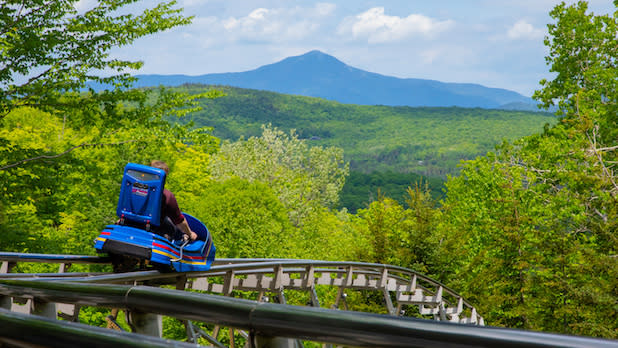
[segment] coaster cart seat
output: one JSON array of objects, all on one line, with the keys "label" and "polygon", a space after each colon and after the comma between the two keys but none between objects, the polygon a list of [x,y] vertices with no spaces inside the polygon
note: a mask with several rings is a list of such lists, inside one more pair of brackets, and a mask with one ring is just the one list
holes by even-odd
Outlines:
[{"label": "coaster cart seat", "polygon": [[95,240],[94,246],[97,252],[106,253],[113,257],[121,256],[140,260],[156,266],[168,266],[178,272],[202,271],[209,270],[215,257],[216,249],[212,241],[212,237],[205,225],[196,218],[186,213],[182,213],[190,227],[199,237],[194,241],[188,242],[181,240],[169,240],[163,236],[161,232],[163,193],[166,175],[164,170],[134,163],[130,163],[125,166],[117,208],[117,215],[119,219],[116,224],[106,226]]}]

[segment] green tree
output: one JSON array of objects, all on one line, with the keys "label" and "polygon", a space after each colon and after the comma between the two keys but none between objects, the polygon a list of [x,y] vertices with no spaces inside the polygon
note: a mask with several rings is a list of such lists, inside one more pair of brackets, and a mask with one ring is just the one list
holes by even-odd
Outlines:
[{"label": "green tree", "polygon": [[[615,310],[618,306],[618,289],[616,274],[618,267],[618,239],[616,235],[618,228],[618,180],[615,171],[618,158],[618,46],[615,41],[618,36],[618,1],[614,1],[615,11],[612,15],[596,15],[587,12],[587,3],[581,1],[574,5],[568,6],[562,4],[555,7],[550,14],[557,22],[548,26],[550,36],[546,40],[550,52],[547,60],[556,74],[554,79],[541,81],[543,88],[534,95],[546,105],[557,102],[563,117],[564,131],[556,130],[556,138],[567,144],[558,153],[563,155],[563,165],[538,175],[546,182],[560,188],[559,193],[579,205],[577,210],[566,210],[562,222],[563,226],[575,225],[569,229],[562,228],[564,239],[574,234],[579,240],[577,254],[559,260],[566,272],[572,272],[573,265],[578,265],[577,271],[589,274],[590,282],[579,284],[575,296],[571,296],[564,291],[556,291],[556,296],[565,296],[562,300],[566,305],[576,302],[599,309],[614,308],[613,315],[608,315],[602,310],[596,312],[579,311],[575,308],[563,312],[559,321],[565,331],[615,337],[618,326],[618,317]],[[559,243],[563,250],[569,248]],[[570,159],[565,164],[564,157]]]},{"label": "green tree", "polygon": [[270,187],[263,183],[255,181],[251,182],[236,177],[225,181],[212,181],[207,185],[199,205],[187,205],[190,213],[195,214],[206,224],[213,236],[219,257],[249,258],[286,257],[295,257],[295,230],[287,219],[287,211]]},{"label": "green tree", "polygon": [[413,186],[407,187],[407,195],[406,202],[408,206],[406,210],[406,216],[410,221],[409,228],[407,233],[409,244],[403,251],[399,251],[403,266],[412,268],[424,273],[429,273],[434,262],[434,257],[433,253],[437,246],[438,241],[435,238],[435,231],[437,223],[440,218],[440,212],[437,208],[437,204],[427,182],[423,183],[417,183]]},{"label": "green tree", "polygon": [[618,277],[617,199],[618,189],[614,172],[618,139],[615,135],[618,73],[616,67],[616,16],[587,14],[587,3],[581,2],[570,6],[560,4],[550,13],[557,23],[548,25],[550,37],[545,40],[550,47],[550,54],[547,58],[556,77],[550,81],[542,81],[543,89],[534,94],[547,106],[557,101],[562,117],[558,125],[546,128],[543,134],[524,138],[511,144],[503,143],[495,152],[465,163],[460,176],[449,179],[446,185],[448,193],[436,235],[439,240],[436,259],[444,278],[482,308],[488,323],[513,327],[615,338],[618,326]]},{"label": "green tree", "polygon": [[432,264],[432,252],[435,247],[434,232],[438,211],[427,187],[423,188],[417,183],[414,187],[408,187],[408,196],[406,200],[409,206],[405,208],[398,202],[379,193],[378,199],[370,204],[368,208],[359,210],[355,225],[360,234],[358,239],[365,240],[369,250],[364,253],[364,260],[372,262],[391,264],[412,268],[420,272],[426,273],[430,270],[427,266]]},{"label": "green tree", "polygon": [[303,225],[299,227],[294,238],[294,257],[306,259],[342,261],[357,260],[367,260],[368,248],[369,243],[365,235],[362,235],[356,224],[356,217],[349,214],[345,209],[338,212],[321,207],[313,210],[303,221]]},{"label": "green tree", "polygon": [[[129,89],[134,79],[130,74],[130,70],[141,68],[142,62],[123,61],[109,57],[110,49],[128,45],[140,37],[190,22],[190,18],[181,17],[179,9],[174,9],[175,1],[163,2],[137,15],[121,13],[124,7],[136,0],[110,0],[100,1],[92,8],[80,14],[75,8],[76,0],[48,1],[2,1],[0,16],[0,121],[12,111],[26,106],[47,112],[61,119],[63,130],[70,128],[82,133],[92,133],[91,137],[79,143],[73,142],[71,148],[57,148],[52,151],[41,151],[21,149],[0,138],[0,151],[2,155],[0,171],[10,169],[32,161],[59,159],[73,150],[89,148],[100,145],[116,145],[129,142],[142,141],[146,137],[122,138],[131,129],[140,126],[147,128],[167,128],[166,116],[174,115],[181,116],[196,109],[193,101],[204,96],[215,97],[217,92],[207,92],[190,96],[162,89],[161,91]],[[104,84],[110,87],[99,93],[89,87],[94,83]],[[112,76],[102,76],[111,72]],[[165,133],[154,133],[160,136]]]},{"label": "green tree", "polygon": [[[590,195],[595,195],[597,167],[583,168],[588,153],[576,143],[562,125],[542,135],[523,139],[514,145],[504,144],[498,152],[466,163],[460,176],[447,181],[448,194],[443,207],[442,220],[438,228],[437,271],[442,273],[439,279],[449,279],[450,284],[464,293],[472,301],[479,304],[489,324],[550,331],[614,337],[616,325],[615,306],[616,266],[615,256],[616,244],[614,222],[605,219],[591,206]],[[596,202],[602,214],[615,214],[616,199],[605,195],[606,202]]]},{"label": "green tree", "polygon": [[348,165],[344,163],[342,150],[334,147],[325,148],[321,147],[310,147],[293,132],[289,136],[281,131],[270,127],[263,127],[263,133],[261,137],[251,137],[246,140],[241,139],[236,142],[225,142],[218,153],[213,158],[211,166],[213,175],[217,180],[225,180],[235,176],[251,181],[258,181],[268,184],[278,196],[289,212],[290,221],[296,226],[300,226],[304,217],[318,207],[325,207],[330,208],[336,205],[348,171]]},{"label": "green tree", "polygon": [[[615,142],[618,137],[618,129],[616,125],[618,106],[616,102],[618,82],[616,78],[618,49],[616,44],[617,22],[617,14],[609,15],[596,15],[587,12],[588,4],[584,0],[568,7],[563,3],[555,7],[550,14],[557,22],[548,25],[549,34],[544,43],[550,48],[546,60],[555,76],[552,80],[542,80],[540,83],[543,88],[535,92],[534,97],[547,106],[558,104],[559,109],[558,113],[564,116],[562,121],[589,135],[595,127],[599,128],[599,141]],[[613,3],[618,7],[618,1]]]},{"label": "green tree", "polygon": [[[146,163],[153,158],[182,158],[190,151],[207,154],[213,152],[217,143],[208,129],[191,129],[191,125],[179,126],[170,124],[166,119],[172,115],[181,116],[195,109],[190,102],[204,95],[189,96],[162,90],[130,90],[131,79],[127,69],[137,69],[142,63],[121,61],[108,57],[112,48],[129,44],[139,37],[189,22],[189,18],[181,17],[173,2],[162,3],[137,15],[119,14],[123,6],[135,2],[131,0],[103,0],[84,13],[78,13],[74,7],[76,1],[3,1],[0,11],[0,193],[0,249],[18,251],[92,253],[91,242],[101,225],[114,220],[114,210],[122,168],[128,161]],[[110,84],[113,88],[96,94],[92,89],[85,90],[87,81]],[[117,72],[110,77],[99,77],[104,72]]]},{"label": "green tree", "polygon": [[526,272],[535,262],[531,244],[535,234],[534,227],[539,221],[533,221],[527,208],[541,203],[525,188],[526,181],[521,168],[509,166],[492,154],[467,163],[459,177],[450,179],[447,184],[448,195],[444,205],[443,219],[440,231],[446,234],[437,236],[442,240],[437,251],[439,273],[449,269],[455,273],[445,278],[452,279],[453,286],[468,295],[470,300],[482,306],[482,313],[492,325],[502,325],[510,327],[530,328],[527,324],[527,304],[525,297],[529,296]]},{"label": "green tree", "polygon": [[[190,18],[182,17],[179,9],[173,8],[175,1],[164,2],[137,15],[127,14],[118,14],[122,7],[137,0],[112,0],[98,1],[94,7],[81,14],[75,8],[76,0],[41,1],[35,0],[3,0],[0,7],[0,99],[0,118],[17,107],[32,106],[46,111],[57,110],[61,112],[84,107],[80,92],[88,81],[113,85],[117,87],[129,87],[133,80],[128,71],[140,68],[143,63],[119,60],[108,56],[111,49],[128,45],[140,37],[181,25],[190,24]],[[109,92],[90,95],[91,105],[112,103],[116,100],[137,97],[139,93],[116,88]],[[100,76],[103,71],[117,73],[107,77]]]},{"label": "green tree", "polygon": [[[204,161],[216,148],[217,143],[209,134],[199,130],[189,130],[163,123],[158,127],[135,127],[128,129],[120,129],[114,135],[119,141],[112,138],[106,139],[110,145],[102,144],[99,129],[90,127],[73,129],[51,114],[28,108],[12,110],[1,122],[0,139],[11,145],[0,149],[0,153],[8,155],[0,161],[0,166],[13,157],[26,157],[32,152],[32,160],[0,171],[0,204],[3,218],[0,224],[0,249],[5,250],[55,253],[63,252],[76,254],[92,252],[91,241],[103,224],[115,221],[115,209],[123,166],[128,162],[148,163],[153,158],[170,159],[174,169],[178,168],[178,175],[173,175],[169,186],[173,189],[178,186],[177,181],[184,177],[183,198],[191,200],[208,179],[208,175],[194,175],[205,169]],[[56,157],[58,152],[67,152],[60,158]]]}]

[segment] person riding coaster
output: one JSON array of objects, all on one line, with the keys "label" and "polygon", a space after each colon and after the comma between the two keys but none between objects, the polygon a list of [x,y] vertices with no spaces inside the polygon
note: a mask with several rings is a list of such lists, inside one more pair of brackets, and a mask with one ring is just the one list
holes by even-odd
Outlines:
[{"label": "person riding coaster", "polygon": [[[173,194],[164,188],[167,170],[133,163],[129,163],[125,166],[117,209],[118,223],[106,226],[95,240],[95,248],[97,252],[110,254],[111,258],[126,257],[144,260],[157,265],[170,266],[176,271],[180,272],[208,270],[214,260],[216,251],[211,235],[205,225],[193,216],[179,211]],[[170,197],[178,213],[169,214]]]}]

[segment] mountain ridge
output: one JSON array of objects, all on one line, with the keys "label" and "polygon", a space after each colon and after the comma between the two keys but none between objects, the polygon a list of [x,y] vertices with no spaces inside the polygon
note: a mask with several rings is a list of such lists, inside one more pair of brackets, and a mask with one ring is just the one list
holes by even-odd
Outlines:
[{"label": "mountain ridge", "polygon": [[236,87],[271,91],[279,93],[316,97],[348,104],[367,105],[448,107],[452,106],[465,107],[524,109],[530,110],[536,107],[533,100],[516,92],[500,88],[492,88],[472,83],[450,83],[434,80],[411,78],[400,78],[362,70],[348,65],[336,58],[317,50],[313,50],[298,56],[287,57],[277,62],[261,66],[255,69],[242,72],[218,73],[191,76],[179,74],[171,75],[160,75],[154,74],[136,75],[137,81],[134,87],[177,86],[189,84],[226,85]]}]

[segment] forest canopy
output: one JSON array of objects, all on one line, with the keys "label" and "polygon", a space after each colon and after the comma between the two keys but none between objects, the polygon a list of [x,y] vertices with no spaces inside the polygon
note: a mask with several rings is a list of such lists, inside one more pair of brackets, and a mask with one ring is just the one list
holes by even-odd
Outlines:
[{"label": "forest canopy", "polygon": [[424,107],[351,105],[317,98],[224,86],[191,85],[172,88],[177,91],[192,94],[215,88],[225,93],[227,98],[203,99],[198,102],[202,109],[189,115],[196,125],[213,127],[213,135],[226,140],[235,141],[241,137],[260,136],[262,125],[271,124],[285,132],[294,131],[300,139],[308,139],[310,144],[320,146],[334,146],[344,149],[344,159],[349,162],[351,170],[367,174],[375,172],[414,173],[425,176],[443,178],[458,173],[457,165],[461,159],[472,159],[494,149],[495,145],[505,139],[510,141],[542,131],[546,124],[556,124],[556,115],[544,112],[452,107]]}]

